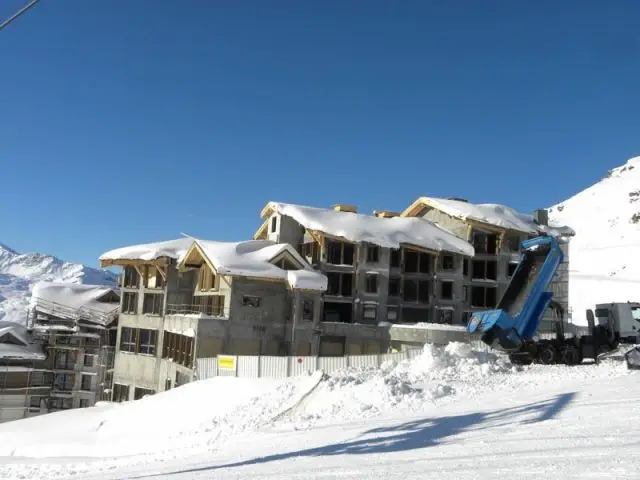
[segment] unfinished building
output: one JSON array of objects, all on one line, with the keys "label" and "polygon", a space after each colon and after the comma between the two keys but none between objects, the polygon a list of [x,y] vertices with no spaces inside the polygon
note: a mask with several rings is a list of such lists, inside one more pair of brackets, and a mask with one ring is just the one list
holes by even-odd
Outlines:
[{"label": "unfinished building", "polygon": [[[565,226],[552,227],[548,225],[548,216],[546,210],[538,210],[532,215],[525,215],[503,205],[493,204],[473,204],[461,198],[451,198],[419,197],[402,214],[403,218],[416,217],[427,219],[439,225],[473,245],[475,253],[473,258],[464,261],[462,278],[464,311],[462,323],[466,324],[473,311],[489,309],[494,308],[507,286],[519,260],[520,241],[543,234],[569,238],[575,234],[572,229]],[[565,255],[564,263],[560,266],[552,283],[553,298],[568,312],[568,285],[569,243],[563,243],[561,247]],[[542,330],[552,328],[546,321]],[[549,321],[551,313],[547,312],[544,320]]]},{"label": "unfinished building", "polygon": [[[434,323],[460,324],[462,312],[461,308],[463,267],[474,252],[473,247],[466,241],[426,220],[414,218],[402,218],[389,211],[375,212],[374,216],[358,214],[355,207],[341,204],[328,209],[273,202],[269,202],[262,211],[263,224],[254,236],[292,244],[313,267],[327,276],[329,285],[322,299],[322,325],[325,331],[338,330],[347,331],[345,324],[357,324],[361,333],[367,325]],[[346,342],[338,337],[333,342],[340,343]]]},{"label": "unfinished building", "polygon": [[120,248],[103,254],[100,258],[101,266],[122,266],[122,304],[118,329],[112,401],[136,400],[146,395],[170,389],[188,382],[194,378],[195,359],[223,354],[258,355],[281,355],[304,354],[310,351],[310,338],[297,334],[320,320],[319,299],[328,284],[325,276],[313,270],[291,246],[270,241],[220,242],[184,238],[168,241]]},{"label": "unfinished building", "polygon": [[[109,400],[120,302],[119,292],[114,288],[106,286],[48,282],[39,282],[34,286],[28,316],[28,328],[35,342],[42,345],[47,357],[46,366],[50,373],[50,392],[40,398],[41,407],[50,412],[60,410],[93,406],[98,401]],[[32,405],[36,405],[36,400],[32,398]]]},{"label": "unfinished building", "polygon": [[34,341],[24,325],[11,322],[0,321],[0,423],[38,415],[48,412],[47,402],[41,400],[49,398],[53,379],[51,370],[47,362],[47,356],[42,346]]}]

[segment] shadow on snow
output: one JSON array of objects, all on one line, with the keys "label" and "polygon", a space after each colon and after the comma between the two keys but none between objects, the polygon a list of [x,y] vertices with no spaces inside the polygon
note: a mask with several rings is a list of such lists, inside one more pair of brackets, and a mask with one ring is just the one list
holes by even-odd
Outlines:
[{"label": "shadow on snow", "polygon": [[576,394],[572,392],[558,395],[548,400],[517,407],[487,412],[482,412],[435,418],[427,418],[404,423],[393,426],[376,428],[364,432],[358,439],[324,446],[282,453],[231,463],[186,469],[167,473],[130,477],[136,479],[187,473],[200,472],[274,462],[296,457],[306,456],[310,457],[317,456],[370,454],[384,454],[425,448],[436,445],[445,439],[467,431],[478,431],[507,426],[523,425],[545,421],[553,418],[569,405]]}]

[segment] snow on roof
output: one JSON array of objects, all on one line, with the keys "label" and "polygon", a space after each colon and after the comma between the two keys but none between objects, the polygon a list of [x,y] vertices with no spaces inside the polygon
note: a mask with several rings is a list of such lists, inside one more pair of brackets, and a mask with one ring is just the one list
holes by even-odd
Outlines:
[{"label": "snow on roof", "polygon": [[448,199],[433,197],[421,197],[413,203],[421,202],[433,207],[451,216],[464,220],[468,219],[502,228],[533,234],[542,233],[547,233],[554,236],[563,235],[574,235],[575,233],[571,228],[564,226],[541,226],[536,223],[532,215],[523,214],[509,207],[503,205],[490,203],[486,204],[475,204],[460,200]]},{"label": "snow on roof", "polygon": [[36,308],[43,311],[54,309],[51,313],[63,317],[67,317],[75,319],[79,317],[97,320],[101,323],[107,322],[117,311],[119,307],[119,302],[104,302],[99,300],[111,292],[118,294],[117,290],[109,286],[53,282],[38,282],[33,287],[30,304],[30,308]]},{"label": "snow on roof", "polygon": [[114,261],[121,260],[131,260],[152,261],[164,257],[168,257],[180,261],[192,245],[193,240],[189,238],[181,238],[173,240],[151,243],[123,247],[106,252],[99,257],[100,261],[110,260]]},{"label": "snow on roof", "polygon": [[[327,279],[325,275],[312,269],[293,247],[288,244],[280,244],[267,240],[253,240],[238,242],[220,242],[196,239],[196,242],[219,274],[283,279],[289,283],[292,288],[325,291],[327,287]],[[286,251],[303,267],[299,271],[284,270],[270,262]]]},{"label": "snow on roof", "polygon": [[403,243],[436,251],[447,251],[473,257],[475,251],[470,244],[444,229],[422,218],[402,217],[384,218],[334,210],[274,202],[269,202],[266,209],[271,209],[279,214],[291,217],[307,229],[320,231],[336,237],[340,237],[355,243],[365,242],[388,248],[399,248]]}]

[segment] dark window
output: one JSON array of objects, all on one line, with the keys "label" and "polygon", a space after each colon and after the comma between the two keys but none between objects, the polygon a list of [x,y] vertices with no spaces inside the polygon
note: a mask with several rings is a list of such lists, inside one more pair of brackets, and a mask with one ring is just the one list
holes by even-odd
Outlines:
[{"label": "dark window", "polygon": [[29,404],[30,408],[39,408],[41,407],[41,403],[42,397],[38,396],[31,396],[29,400]]},{"label": "dark window", "polygon": [[81,384],[81,390],[86,391],[91,391],[92,389],[92,376],[88,375],[82,375]]},{"label": "dark window", "polygon": [[471,305],[475,307],[491,308],[495,308],[497,297],[497,291],[496,287],[472,286],[471,289]]},{"label": "dark window", "polygon": [[79,402],[79,407],[82,408],[88,408],[89,406],[89,400],[87,399],[80,399]]},{"label": "dark window", "polygon": [[374,245],[367,245],[367,261],[373,263],[377,263],[379,260],[379,247]]},{"label": "dark window", "polygon": [[137,297],[138,299],[137,293],[129,292],[124,292],[122,296],[122,313],[129,314],[135,314],[137,311]]},{"label": "dark window", "polygon": [[469,260],[465,258],[463,261],[463,274],[464,276],[468,276],[469,272]]},{"label": "dark window", "polygon": [[277,228],[277,218],[278,217],[274,216],[271,219],[270,233],[275,233]]},{"label": "dark window", "polygon": [[134,400],[138,400],[142,398],[147,395],[152,395],[156,392],[152,389],[148,389],[137,387],[134,390]]},{"label": "dark window", "polygon": [[429,289],[430,281],[426,280],[422,280],[418,282],[418,301],[421,303],[429,303],[430,299],[430,293]]},{"label": "dark window", "polygon": [[374,294],[378,292],[378,275],[374,274],[367,274],[365,280],[365,284],[366,282],[365,289],[366,293],[369,293]]},{"label": "dark window", "polygon": [[443,281],[441,284],[441,295],[442,299],[452,299],[453,297],[453,282],[447,281]]},{"label": "dark window", "polygon": [[408,273],[418,273],[418,252],[404,249],[404,271]]},{"label": "dark window", "polygon": [[89,355],[85,353],[84,355],[83,362],[84,366],[87,367],[93,367],[94,365],[94,355]]},{"label": "dark window", "polygon": [[486,277],[487,279],[496,280],[497,278],[497,261],[487,261],[486,266]]},{"label": "dark window", "polygon": [[352,243],[329,240],[327,243],[327,262],[336,265],[353,265],[354,261],[354,246]]},{"label": "dark window", "polygon": [[493,260],[474,260],[472,264],[472,279],[482,279],[497,280],[497,261]]},{"label": "dark window", "polygon": [[329,272],[325,275],[327,275],[328,284],[326,293],[329,295],[338,295],[340,288],[340,273]]},{"label": "dark window", "polygon": [[392,296],[399,296],[400,294],[400,278],[396,277],[391,277],[389,280],[389,295]]},{"label": "dark window", "polygon": [[453,270],[454,268],[454,259],[453,255],[443,255],[442,260],[442,269],[445,270]]},{"label": "dark window", "polygon": [[403,299],[409,302],[413,302],[417,301],[418,297],[418,284],[416,280],[404,279],[403,286]]},{"label": "dark window", "polygon": [[136,350],[137,340],[137,329],[126,327],[122,327],[121,332],[120,350],[126,352],[130,352],[135,353],[137,349]]},{"label": "dark window", "polygon": [[126,266],[124,269],[123,287],[128,288],[139,288],[139,276],[138,272],[135,267],[130,266]]},{"label": "dark window", "polygon": [[140,345],[139,346],[139,353],[151,355],[155,355],[156,351],[157,339],[157,331],[148,329],[140,329],[139,338]]},{"label": "dark window", "polygon": [[162,312],[164,300],[164,294],[155,294],[151,293],[144,295],[143,306],[143,313],[151,315],[162,315]]},{"label": "dark window", "polygon": [[518,264],[516,263],[509,263],[507,266],[507,275],[508,277],[512,277],[514,274]]},{"label": "dark window", "polygon": [[303,301],[303,314],[302,316],[304,320],[312,321],[313,319],[313,315],[314,301],[310,300],[307,300]]},{"label": "dark window", "polygon": [[400,250],[398,249],[391,249],[390,254],[390,266],[393,267],[400,267],[401,263],[401,257]]},{"label": "dark window", "polygon": [[113,397],[112,395],[113,402],[125,402],[129,400],[129,386],[124,384],[114,383],[113,386]]},{"label": "dark window", "polygon": [[439,311],[439,314],[438,323],[445,324],[449,324],[449,325],[453,324],[453,310],[447,309],[443,309]]},{"label": "dark window", "polygon": [[242,305],[244,306],[255,307],[255,308],[259,307],[261,302],[261,298],[257,296],[243,295],[242,300]]},{"label": "dark window", "polygon": [[341,294],[343,296],[352,296],[353,292],[353,274],[342,274],[341,277],[342,277]]}]

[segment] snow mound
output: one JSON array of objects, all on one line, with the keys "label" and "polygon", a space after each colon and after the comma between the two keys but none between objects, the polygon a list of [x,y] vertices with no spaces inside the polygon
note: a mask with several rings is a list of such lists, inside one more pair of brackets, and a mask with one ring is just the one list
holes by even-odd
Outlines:
[{"label": "snow mound", "polygon": [[586,324],[586,309],[594,309],[596,303],[640,301],[637,286],[640,281],[640,156],[629,160],[624,164],[610,170],[603,179],[563,202],[549,208],[550,220],[571,225],[577,233],[570,243],[569,297],[572,319],[575,324]]},{"label": "snow mound", "polygon": [[504,357],[474,350],[469,344],[451,343],[446,346],[425,345],[422,354],[415,359],[398,362],[387,362],[379,368],[350,368],[331,374],[325,382],[321,383],[309,399],[301,404],[292,415],[293,419],[303,423],[323,421],[349,420],[378,415],[386,411],[397,410],[419,410],[445,397],[452,396],[459,392],[472,392],[486,388],[498,381],[492,377],[503,377],[519,370]]}]

